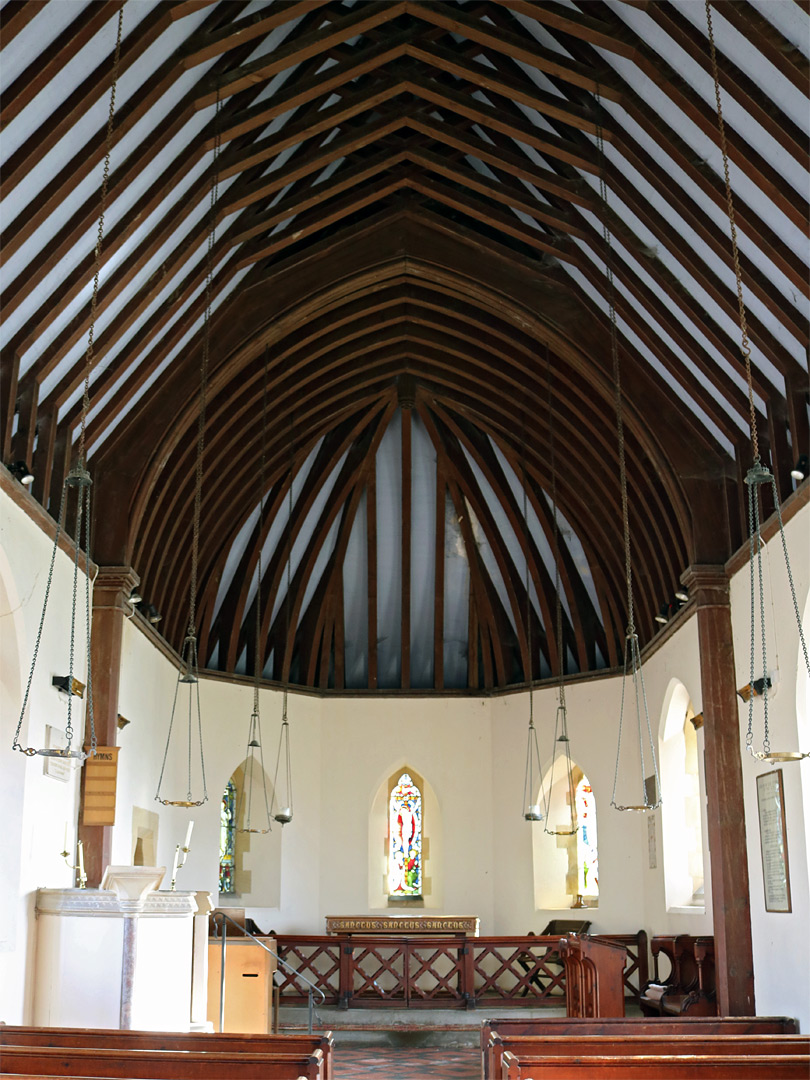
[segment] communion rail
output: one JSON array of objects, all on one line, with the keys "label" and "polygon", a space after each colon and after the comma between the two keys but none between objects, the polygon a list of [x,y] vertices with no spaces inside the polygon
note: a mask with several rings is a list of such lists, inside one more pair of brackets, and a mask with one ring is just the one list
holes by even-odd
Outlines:
[{"label": "communion rail", "polygon": [[[496,1004],[517,1006],[566,1003],[565,971],[558,949],[560,936],[471,937],[451,935],[433,937],[363,936],[353,935],[303,936],[281,935],[276,938],[278,956],[288,966],[275,975],[282,1003],[297,1004],[306,1002],[289,968],[311,980],[326,996],[326,1003],[346,1008],[402,1007],[419,1008],[471,1008]],[[641,931],[632,935],[591,935],[598,939],[623,944],[627,955],[623,976],[626,1001],[636,1003],[648,979],[647,933]]]}]

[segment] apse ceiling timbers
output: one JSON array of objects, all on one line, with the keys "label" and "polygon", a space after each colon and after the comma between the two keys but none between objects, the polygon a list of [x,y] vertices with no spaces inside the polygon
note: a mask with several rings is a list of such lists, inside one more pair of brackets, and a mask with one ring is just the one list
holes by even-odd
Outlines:
[{"label": "apse ceiling timbers", "polygon": [[[609,223],[622,366],[640,631],[648,639],[687,562],[727,555],[740,538],[741,477],[749,463],[746,398],[703,0],[669,3],[398,0],[126,3],[87,441],[99,508],[94,553],[110,564],[132,560],[171,644],[182,643],[188,575],[198,379],[211,184],[217,185],[211,361],[200,562],[201,663],[226,671],[251,671],[255,655],[252,584],[259,545],[266,547],[262,659],[267,677],[323,688],[495,688],[555,673],[553,560],[549,556],[551,453],[556,442],[568,672],[615,666],[624,630],[621,518],[608,330],[604,219]],[[77,435],[117,3],[6,2],[2,6],[2,460],[31,463],[34,495],[53,510]],[[754,390],[763,446],[784,496],[792,490],[789,469],[807,442],[808,14],[795,0],[728,0],[713,7],[754,364]],[[259,537],[256,482],[265,348],[268,352],[268,511]],[[533,515],[529,538],[518,527],[524,473]],[[527,637],[526,558],[530,574],[531,661]],[[292,473],[294,498],[290,519],[284,501]],[[293,551],[290,597],[282,569]]]}]

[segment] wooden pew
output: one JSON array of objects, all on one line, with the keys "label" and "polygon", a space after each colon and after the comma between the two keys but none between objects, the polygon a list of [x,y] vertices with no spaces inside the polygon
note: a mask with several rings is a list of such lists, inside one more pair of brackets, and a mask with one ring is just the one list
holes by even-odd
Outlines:
[{"label": "wooden pew", "polygon": [[230,1052],[272,1054],[278,1053],[306,1055],[321,1049],[324,1061],[324,1080],[332,1080],[334,1039],[332,1033],[275,1035],[257,1034],[143,1031],[133,1030],[63,1028],[49,1028],[0,1024],[0,1047],[9,1044],[29,1046],[151,1050],[160,1051]]},{"label": "wooden pew", "polygon": [[797,1034],[797,1026],[794,1018],[761,1016],[757,1017],[688,1017],[674,1018],[586,1018],[552,1017],[537,1019],[506,1017],[483,1020],[481,1032],[482,1072],[484,1080],[497,1080],[487,1072],[487,1050],[491,1032],[496,1029],[500,1036],[508,1038],[535,1035],[572,1035],[581,1036],[626,1034],[631,1035],[660,1035],[713,1034],[738,1035]]},{"label": "wooden pew", "polygon": [[671,1034],[629,1035],[624,1033],[593,1035],[532,1035],[504,1037],[493,1028],[488,1039],[486,1076],[500,1077],[503,1054],[508,1051],[522,1061],[525,1057],[550,1056],[584,1057],[588,1056],[665,1055],[675,1052],[679,1056],[716,1056],[810,1054],[810,1037],[797,1035],[762,1035],[694,1034],[677,1035],[677,1043]]},{"label": "wooden pew", "polygon": [[323,1080],[323,1051],[317,1050],[310,1054],[272,1054],[102,1049],[95,1047],[47,1047],[6,1044],[2,1049],[3,1075],[21,1075],[49,1077],[62,1075],[113,1078],[135,1078],[139,1080],[176,1080],[191,1076],[201,1080]]},{"label": "wooden pew", "polygon": [[507,1050],[503,1057],[500,1080],[635,1080],[807,1080],[810,1055],[688,1055],[630,1055],[579,1057],[550,1056],[518,1058]]},{"label": "wooden pew", "polygon": [[[683,1014],[702,1015],[716,1015],[714,976],[714,944],[711,936],[694,938],[690,935],[660,935],[653,938],[651,944],[654,967],[653,979],[648,982],[642,991],[639,1002],[645,1015],[679,1015]],[[669,960],[671,970],[666,979],[661,979],[659,971],[659,959],[662,954]]]}]

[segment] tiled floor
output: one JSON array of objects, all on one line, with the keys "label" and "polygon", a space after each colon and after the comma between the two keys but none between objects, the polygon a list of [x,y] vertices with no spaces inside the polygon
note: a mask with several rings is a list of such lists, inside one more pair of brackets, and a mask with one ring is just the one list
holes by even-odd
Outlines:
[{"label": "tiled floor", "polygon": [[478,1080],[481,1070],[479,1049],[458,1050],[427,1048],[390,1048],[356,1049],[341,1048],[336,1046],[334,1053],[334,1080],[366,1080],[373,1077],[389,1080]]}]

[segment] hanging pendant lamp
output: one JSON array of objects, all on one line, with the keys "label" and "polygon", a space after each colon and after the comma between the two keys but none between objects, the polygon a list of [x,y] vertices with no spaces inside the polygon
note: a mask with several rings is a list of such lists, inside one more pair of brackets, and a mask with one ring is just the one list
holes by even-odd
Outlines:
[{"label": "hanging pendant lamp", "polygon": [[[40,756],[66,759],[81,765],[86,758],[96,754],[97,740],[94,720],[91,659],[92,611],[90,592],[90,574],[91,478],[86,466],[86,431],[90,400],[90,377],[93,365],[95,322],[98,301],[104,222],[109,178],[116,95],[122,38],[124,4],[122,0],[118,13],[117,31],[106,133],[106,149],[100,193],[96,243],[94,251],[94,273],[84,374],[84,390],[82,399],[80,433],[76,463],[69,471],[64,481],[41,615],[25,692],[12,747],[27,756]],[[75,492],[75,534],[74,538],[72,599],[70,620],[67,707],[64,747],[22,747],[19,740],[29,698],[45,621],[60,537],[64,529],[69,504]],[[84,623],[85,630],[87,703],[85,728],[89,735],[85,749],[73,747],[74,654],[78,620],[82,619],[78,612],[78,581],[81,546],[82,522],[85,530],[84,552],[85,556]]]},{"label": "hanging pendant lamp", "polygon": [[[635,628],[631,549],[622,398],[612,257],[611,233],[609,227],[603,131],[600,120],[597,125],[597,143],[600,155],[599,187],[606,255],[605,264],[608,297],[611,353],[613,368],[618,444],[628,622],[625,637],[621,700],[617,749],[611,805],[615,810],[644,812],[656,809],[661,803],[660,779],[643,677],[638,636]],[[628,739],[624,730],[627,711],[632,717],[632,731]],[[652,767],[655,791],[651,792],[646,781],[648,767]],[[620,773],[624,774],[621,787],[628,802],[617,801]],[[628,775],[631,770],[639,772],[637,779],[631,780]],[[601,117],[601,103],[597,100],[597,114]]]},{"label": "hanging pendant lamp", "polygon": [[244,772],[241,788],[237,790],[236,811],[237,832],[265,834],[272,830],[270,807],[268,803],[267,780],[264,766],[259,697],[264,651],[261,642],[262,553],[265,486],[267,405],[267,382],[269,351],[266,348],[263,381],[261,454],[259,476],[259,495],[258,546],[256,578],[255,648],[253,707],[249,723]]},{"label": "hanging pendant lamp", "polygon": [[[288,717],[288,685],[289,679],[287,674],[284,680],[284,686],[282,702],[282,715],[273,785],[271,812],[275,820],[282,825],[289,824],[293,817],[293,803],[290,736],[290,727]],[[292,550],[292,536],[294,451],[291,420],[290,441],[290,458],[288,504],[288,527],[289,545],[286,575],[286,595],[285,599],[286,617],[285,650],[290,639],[291,572]],[[278,780],[281,771],[284,788],[280,796]],[[279,809],[275,809],[278,800]]]},{"label": "hanging pendant lamp", "polygon": [[738,304],[742,354],[747,381],[753,463],[745,478],[748,492],[750,596],[750,686],[762,679],[763,723],[762,750],[754,749],[754,693],[749,696],[746,747],[750,755],[758,760],[769,763],[799,761],[810,756],[810,751],[771,749],[769,719],[769,679],[766,635],[764,589],[762,567],[762,550],[765,544],[761,531],[760,508],[760,489],[769,487],[776,510],[782,549],[801,649],[807,674],[810,680],[810,659],[801,621],[782,518],[779,498],[774,475],[760,459],[757,421],[754,400],[751,354],[742,284],[742,274],[738,251],[736,226],[719,80],[719,73],[709,0],[705,4],[720,139]]},{"label": "hanging pendant lamp", "polygon": [[[551,484],[553,523],[553,554],[555,562],[556,624],[559,675],[558,702],[555,719],[554,740],[552,746],[552,762],[547,784],[544,791],[544,832],[550,835],[574,835],[578,828],[573,774],[565,695],[565,654],[563,633],[559,527],[557,510],[556,468],[554,438],[554,421],[552,403],[552,377],[548,348],[546,346]],[[568,807],[568,820],[554,828],[550,827],[552,794],[555,782],[564,777]]]},{"label": "hanging pendant lamp", "polygon": [[[219,123],[220,98],[218,90],[214,120],[215,136],[213,154],[206,261],[206,273],[195,478],[195,485],[188,627],[181,654],[182,660],[177,679],[164,752],[155,798],[161,804],[188,808],[201,805],[208,801],[202,732],[197,645],[196,612],[199,542],[208,369],[210,350],[210,326],[218,186],[218,170],[220,139]],[[186,771],[186,797],[166,797],[163,790],[166,767],[170,761],[176,774]],[[186,717],[185,731],[180,730],[183,725],[174,722],[184,713]]]},{"label": "hanging pendant lamp", "polygon": [[529,720],[523,795],[524,819],[531,822],[543,821],[544,815],[540,800],[535,803],[535,793],[541,788],[542,774],[537,734],[534,723],[533,708],[533,656],[531,626],[531,613],[529,567],[529,548],[530,536],[528,518],[527,488],[528,480],[525,465],[525,445],[524,443],[523,464],[523,507],[526,553],[525,593],[526,597],[527,641],[529,660]]}]

